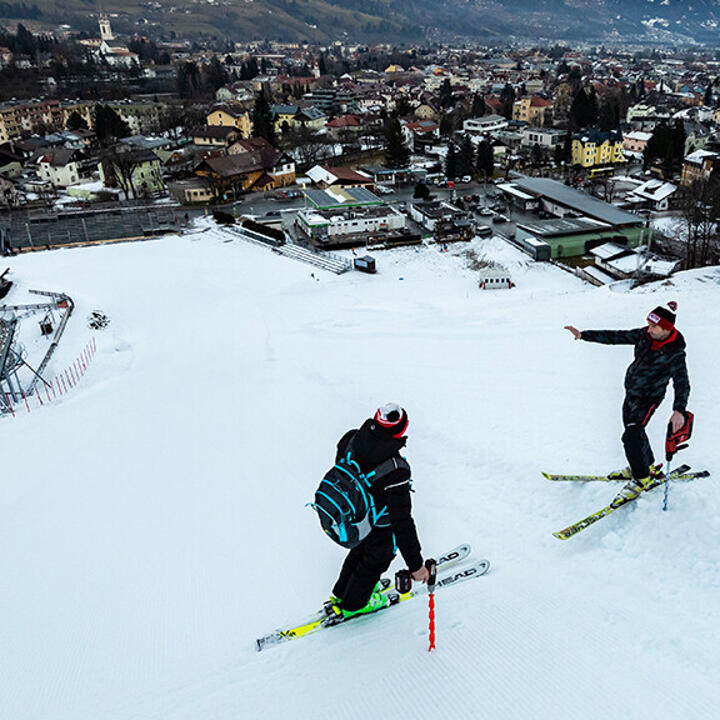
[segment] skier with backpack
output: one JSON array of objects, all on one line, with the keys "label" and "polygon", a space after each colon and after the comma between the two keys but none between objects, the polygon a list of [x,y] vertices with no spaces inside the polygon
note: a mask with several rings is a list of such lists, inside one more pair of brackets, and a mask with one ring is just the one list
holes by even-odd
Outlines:
[{"label": "skier with backpack", "polygon": [[399,549],[413,579],[425,583],[430,575],[425,566],[411,510],[411,472],[409,464],[400,454],[407,441],[408,416],[405,410],[395,403],[388,403],[380,408],[358,428],[346,432],[337,444],[336,463],[321,482],[312,505],[317,510],[323,529],[337,543],[350,549],[332,591],[330,611],[342,619],[378,610],[390,603],[388,597],[382,590],[378,582]]},{"label": "skier with backpack", "polygon": [[674,390],[673,412],[670,418],[670,425],[673,432],[677,432],[686,422],[685,414],[690,388],[686,364],[686,344],[683,336],[675,327],[677,303],[670,302],[665,306],[658,306],[647,315],[647,327],[628,330],[579,330],[571,325],[564,327],[573,334],[574,339],[605,344],[617,344],[634,345],[634,359],[625,374],[625,397],[622,410],[624,430],[622,440],[629,466],[625,469],[607,477],[630,480],[619,494],[625,499],[633,499],[655,481],[654,456],[645,431],[645,427],[664,397],[668,383],[672,378]]}]

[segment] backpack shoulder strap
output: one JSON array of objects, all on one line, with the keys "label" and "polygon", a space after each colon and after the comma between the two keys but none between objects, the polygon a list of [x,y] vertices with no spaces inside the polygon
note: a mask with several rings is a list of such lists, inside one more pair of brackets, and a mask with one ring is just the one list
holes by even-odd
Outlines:
[{"label": "backpack shoulder strap", "polygon": [[385,476],[386,476],[398,469],[403,469],[410,472],[410,467],[408,462],[402,457],[392,457],[379,465],[366,475],[366,478],[373,483]]}]

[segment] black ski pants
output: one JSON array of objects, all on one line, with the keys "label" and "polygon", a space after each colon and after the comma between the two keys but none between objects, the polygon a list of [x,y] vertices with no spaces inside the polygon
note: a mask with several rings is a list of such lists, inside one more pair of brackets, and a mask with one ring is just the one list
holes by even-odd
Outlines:
[{"label": "black ski pants", "polygon": [[646,426],[662,399],[633,396],[629,395],[625,397],[622,409],[622,414],[624,429],[622,439],[627,459],[634,479],[647,477],[649,468],[654,462],[654,456],[645,431]]},{"label": "black ski pants", "polygon": [[355,547],[350,550],[344,562],[338,579],[333,588],[333,594],[342,600],[341,604],[343,609],[350,611],[358,610],[366,605],[375,586],[383,573],[387,570],[395,555],[395,545],[391,528],[374,527],[366,538]]}]

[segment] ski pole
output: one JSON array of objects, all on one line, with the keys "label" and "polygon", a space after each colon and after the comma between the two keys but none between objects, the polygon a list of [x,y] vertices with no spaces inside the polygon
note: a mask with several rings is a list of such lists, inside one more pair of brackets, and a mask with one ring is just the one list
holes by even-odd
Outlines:
[{"label": "ski pole", "polygon": [[435,603],[434,592],[437,576],[437,562],[433,559],[426,559],[425,566],[430,574],[427,583],[428,596],[429,616],[429,643],[428,652],[431,652],[436,647],[435,642]]}]

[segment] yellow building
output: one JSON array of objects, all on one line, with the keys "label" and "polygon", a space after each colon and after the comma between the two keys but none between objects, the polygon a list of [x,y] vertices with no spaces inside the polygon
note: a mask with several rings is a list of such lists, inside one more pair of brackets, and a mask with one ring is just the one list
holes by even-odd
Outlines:
[{"label": "yellow building", "polygon": [[247,138],[251,136],[252,132],[252,125],[249,114],[246,110],[225,107],[216,109],[206,116],[206,121],[208,126],[231,127],[239,130],[243,138]]},{"label": "yellow building", "polygon": [[618,131],[603,132],[594,129],[575,135],[572,140],[572,164],[587,168],[625,163],[622,134]]},{"label": "yellow building", "polygon": [[513,121],[524,122],[533,127],[544,127],[546,120],[546,116],[552,109],[553,105],[552,101],[534,95],[519,99],[513,103],[512,117]]}]

